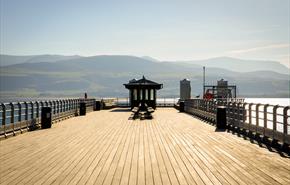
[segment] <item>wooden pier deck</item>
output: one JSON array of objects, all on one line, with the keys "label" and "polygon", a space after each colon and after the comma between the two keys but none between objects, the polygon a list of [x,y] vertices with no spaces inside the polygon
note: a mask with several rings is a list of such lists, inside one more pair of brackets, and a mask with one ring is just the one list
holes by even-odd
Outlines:
[{"label": "wooden pier deck", "polygon": [[154,114],[154,120],[127,120],[132,113],[119,108],[117,109],[92,112],[82,117],[76,117],[54,124],[51,129],[39,130],[27,133],[1,141],[0,150],[0,184],[131,184],[165,185],[192,184],[276,184],[290,184],[290,159],[286,157],[281,157],[278,153],[270,151],[230,133],[216,131],[214,126],[207,124],[184,113],[180,113],[172,108],[159,108]]}]

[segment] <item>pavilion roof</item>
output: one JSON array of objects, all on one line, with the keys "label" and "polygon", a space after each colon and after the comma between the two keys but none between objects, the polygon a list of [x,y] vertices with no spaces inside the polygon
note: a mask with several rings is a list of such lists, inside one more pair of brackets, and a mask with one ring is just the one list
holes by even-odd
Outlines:
[{"label": "pavilion roof", "polygon": [[135,87],[146,86],[146,87],[150,86],[152,88],[157,89],[161,89],[163,86],[163,84],[159,84],[159,83],[146,79],[144,76],[140,79],[133,79],[129,81],[129,83],[123,85],[127,88],[130,89]]}]

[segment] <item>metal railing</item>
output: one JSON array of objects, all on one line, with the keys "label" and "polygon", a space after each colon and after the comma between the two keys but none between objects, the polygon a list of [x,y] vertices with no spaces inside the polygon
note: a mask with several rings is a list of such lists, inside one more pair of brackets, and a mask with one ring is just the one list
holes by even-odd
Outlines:
[{"label": "metal railing", "polygon": [[285,106],[265,104],[253,103],[246,103],[242,101],[236,100],[226,100],[211,100],[195,99],[185,100],[185,112],[190,113],[203,118],[208,119],[215,121],[216,117],[216,110],[218,106],[225,106],[227,114],[227,124],[234,127],[247,130],[256,134],[276,140],[286,144],[290,144],[290,106]]},{"label": "metal railing", "polygon": [[[119,107],[128,107],[130,106],[130,102],[129,98],[122,98],[118,97],[120,98],[101,98],[106,104]],[[156,106],[159,107],[174,107],[174,105],[178,102],[179,98],[157,98],[156,101]]]},{"label": "metal railing", "polygon": [[5,103],[1,103],[0,112],[0,136],[6,136],[7,134],[11,134],[15,135],[16,132],[25,130],[29,130],[29,128],[36,126],[40,124],[41,116],[41,111],[42,107],[51,107],[52,111],[52,120],[55,121],[63,119],[71,116],[75,116],[78,112],[79,108],[79,104],[81,101],[85,101],[88,112],[93,110],[95,99],[63,99],[61,100],[34,101],[17,102]]}]

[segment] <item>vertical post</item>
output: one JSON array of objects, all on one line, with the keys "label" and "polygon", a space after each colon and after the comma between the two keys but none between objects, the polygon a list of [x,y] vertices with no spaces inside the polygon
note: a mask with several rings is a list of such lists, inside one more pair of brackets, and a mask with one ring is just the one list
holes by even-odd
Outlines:
[{"label": "vertical post", "polygon": [[6,135],[6,107],[4,103],[1,104],[2,108],[2,126],[4,130],[4,134]]},{"label": "vertical post", "polygon": [[277,110],[279,106],[277,105],[276,104],[273,108],[273,131],[276,131],[277,130],[276,126],[277,128]]},{"label": "vertical post", "polygon": [[263,108],[264,116],[264,134],[265,136],[265,131],[267,127],[267,119],[268,115],[267,117],[268,113],[267,115],[267,109],[269,105],[270,104],[266,104],[265,106],[264,104],[264,110]]},{"label": "vertical post", "polygon": [[66,100],[68,101],[68,109],[70,112],[71,108],[71,99]]},{"label": "vertical post", "polygon": [[39,104],[39,108],[40,116],[41,118],[41,114],[43,105],[43,101],[40,101]]},{"label": "vertical post", "polygon": [[205,66],[203,66],[203,92],[202,99],[205,93]]},{"label": "vertical post", "polygon": [[25,106],[25,116],[26,124],[27,130],[29,126],[28,123],[28,103],[26,102],[24,102]]},{"label": "vertical post", "polygon": [[31,119],[35,118],[34,117],[34,108],[32,100],[30,103],[31,107]]},{"label": "vertical post", "polygon": [[28,118],[28,103],[26,102],[24,102],[25,106],[25,119],[27,122]]},{"label": "vertical post", "polygon": [[[63,107],[63,109],[62,109],[64,113],[66,110],[66,104],[65,100],[62,100],[63,105],[62,103]],[[86,99],[85,100],[86,102]]]},{"label": "vertical post", "polygon": [[253,124],[252,123],[252,107],[253,103],[250,103],[249,106],[249,125]]},{"label": "vertical post", "polygon": [[243,114],[243,129],[245,129],[245,127],[247,116],[247,110],[246,109],[247,103],[243,103],[243,104],[242,108],[243,106],[242,112],[243,110],[242,116]]},{"label": "vertical post", "polygon": [[53,103],[53,114],[56,114],[56,103],[54,99],[52,103]]},{"label": "vertical post", "polygon": [[258,128],[259,124],[259,108],[260,104],[256,104],[256,125]]},{"label": "vertical post", "polygon": [[13,130],[15,130],[14,126],[15,128],[14,121],[14,104],[11,102],[10,104],[11,110],[10,114],[11,118],[10,124],[12,124],[12,127],[13,135],[15,135],[15,131]]},{"label": "vertical post", "polygon": [[40,102],[36,101],[36,117],[39,118],[39,103]]},{"label": "vertical post", "polygon": [[73,101],[73,108],[75,112],[77,109],[77,103],[76,105],[77,100],[75,98]]},{"label": "vertical post", "polygon": [[154,89],[153,93],[154,91],[154,97],[153,95],[155,103],[155,108],[156,106],[156,102],[157,104],[156,100],[157,102],[156,95],[156,89]]},{"label": "vertical post", "polygon": [[63,112],[63,104],[62,100],[59,100],[60,104],[59,110],[61,111],[59,111],[60,113]]},{"label": "vertical post", "polygon": [[22,118],[22,109],[21,111],[22,107],[20,102],[18,102],[18,122],[21,122]]},{"label": "vertical post", "polygon": [[288,117],[287,113],[290,108],[290,106],[288,106],[284,108],[283,111],[283,128],[284,140],[284,144],[285,142],[285,138],[288,133]]},{"label": "vertical post", "polygon": [[61,113],[60,112],[60,104],[59,100],[56,100],[57,104],[57,114]]},{"label": "vertical post", "polygon": [[238,102],[237,107],[237,117],[236,115],[237,120],[235,120],[239,123],[238,124],[240,128],[241,117],[242,119],[241,112],[241,102]]},{"label": "vertical post", "polygon": [[234,97],[235,99],[237,94],[236,91],[236,86],[234,86]]}]

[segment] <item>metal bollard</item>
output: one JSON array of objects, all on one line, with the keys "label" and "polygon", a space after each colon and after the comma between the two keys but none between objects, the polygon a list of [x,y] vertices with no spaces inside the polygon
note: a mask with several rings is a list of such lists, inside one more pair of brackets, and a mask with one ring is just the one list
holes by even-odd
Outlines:
[{"label": "metal bollard", "polygon": [[216,120],[216,125],[218,129],[226,129],[227,122],[226,115],[226,107],[224,106],[219,106],[217,107]]},{"label": "metal bollard", "polygon": [[51,107],[42,107],[41,112],[41,127],[42,129],[51,128],[52,122],[52,116],[51,111],[52,111]]},{"label": "metal bollard", "polygon": [[86,103],[84,102],[80,102],[80,116],[85,116],[86,114]]},{"label": "metal bollard", "polygon": [[101,102],[99,101],[95,101],[94,111],[98,111],[101,110]]},{"label": "metal bollard", "polygon": [[180,101],[179,106],[180,106],[179,109],[180,112],[184,112],[185,110],[184,109],[184,105],[185,107],[184,101]]}]

